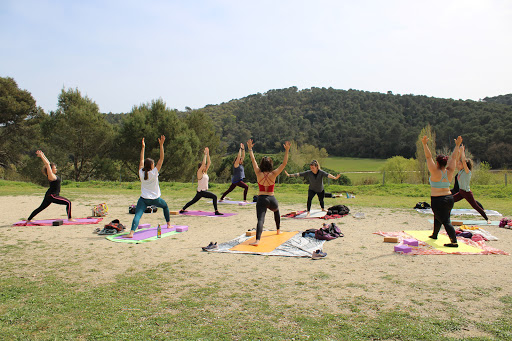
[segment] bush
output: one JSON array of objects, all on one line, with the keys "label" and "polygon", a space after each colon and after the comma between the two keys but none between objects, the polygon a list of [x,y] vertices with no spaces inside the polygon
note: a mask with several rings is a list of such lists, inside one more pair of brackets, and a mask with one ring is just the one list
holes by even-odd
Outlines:
[{"label": "bush", "polygon": [[484,161],[480,163],[473,167],[471,183],[473,184],[480,185],[488,185],[495,184],[496,182],[490,171],[491,167],[491,165]]}]

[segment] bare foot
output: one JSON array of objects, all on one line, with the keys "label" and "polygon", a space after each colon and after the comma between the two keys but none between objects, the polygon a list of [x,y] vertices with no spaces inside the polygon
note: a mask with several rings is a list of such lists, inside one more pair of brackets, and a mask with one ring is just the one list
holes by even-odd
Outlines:
[{"label": "bare foot", "polygon": [[259,240],[257,240],[253,243],[251,243],[248,245],[254,246],[258,246],[259,244]]},{"label": "bare foot", "polygon": [[489,220],[487,220],[487,224],[491,224],[491,221]]},{"label": "bare foot", "polygon": [[277,229],[276,232],[277,235],[281,234],[281,233],[280,229]]},{"label": "bare foot", "polygon": [[22,225],[25,226],[26,226],[32,222],[31,220],[26,220],[24,224]]},{"label": "bare foot", "polygon": [[76,220],[71,218],[66,220],[69,222],[76,222]]},{"label": "bare foot", "polygon": [[133,231],[131,232],[127,235],[122,236],[125,238],[133,238],[134,232]]},{"label": "bare foot", "polygon": [[306,218],[309,218],[310,216],[310,212],[307,212]]},{"label": "bare foot", "polygon": [[326,211],[326,209],[324,208],[322,208],[322,211]]},{"label": "bare foot", "polygon": [[225,200],[221,199],[217,202],[223,202]]},{"label": "bare foot", "polygon": [[242,201],[245,203],[249,203],[249,201],[247,200]]}]

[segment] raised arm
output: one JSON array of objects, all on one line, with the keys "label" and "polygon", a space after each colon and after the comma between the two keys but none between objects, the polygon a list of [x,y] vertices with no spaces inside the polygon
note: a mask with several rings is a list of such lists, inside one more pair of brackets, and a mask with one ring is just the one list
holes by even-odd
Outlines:
[{"label": "raised arm", "polygon": [[435,171],[437,167],[432,157],[432,155],[430,150],[427,145],[428,139],[427,135],[422,138],[422,142],[425,155],[427,163],[427,166],[429,170],[431,173]]},{"label": "raised arm", "polygon": [[55,181],[57,178],[55,174],[54,174],[49,161],[41,150],[36,151],[36,156],[40,157],[43,162],[47,172],[46,173],[47,177],[49,181]]},{"label": "raised arm", "polygon": [[[242,147],[240,147],[238,153],[238,154],[235,160],[234,165],[235,168],[238,168],[239,166],[242,155]],[[241,146],[243,145],[242,143]]]},{"label": "raised arm", "polygon": [[289,141],[286,141],[284,145],[283,145],[285,149],[285,155],[283,161],[283,162],[274,172],[275,176],[277,177],[284,169],[285,168],[288,161],[289,151],[291,144]]},{"label": "raised arm", "polygon": [[139,170],[143,168],[144,166],[144,159],[145,145],[145,141],[143,137],[142,139],[142,143],[140,155]]},{"label": "raised arm", "polygon": [[241,155],[240,163],[241,162],[243,162],[245,158],[245,147],[243,143],[240,143],[240,147],[242,152]]},{"label": "raised arm", "polygon": [[164,145],[165,137],[166,136],[162,135],[161,136],[158,140],[160,147],[160,155],[159,160],[157,163],[156,167],[159,173],[162,166],[164,159]]},{"label": "raised arm", "polygon": [[456,145],[448,161],[447,166],[447,170],[452,171],[452,172],[455,170],[456,166],[456,162],[458,155],[460,146],[462,142],[462,137],[460,136],[459,135],[455,141],[455,143]]},{"label": "raised arm", "polygon": [[209,152],[209,148],[207,147],[205,148],[206,158],[207,156],[206,168],[205,172],[207,172],[211,164],[210,156]]},{"label": "raised arm", "polygon": [[260,173],[261,172],[258,166],[253,153],[253,148],[254,144],[252,139],[249,139],[247,142],[248,149],[252,164],[256,175]]},{"label": "raised arm", "polygon": [[460,148],[461,157],[461,161],[463,165],[465,173],[469,173],[469,170],[470,171],[467,165],[466,159],[465,156],[465,148],[466,147],[462,146]]}]

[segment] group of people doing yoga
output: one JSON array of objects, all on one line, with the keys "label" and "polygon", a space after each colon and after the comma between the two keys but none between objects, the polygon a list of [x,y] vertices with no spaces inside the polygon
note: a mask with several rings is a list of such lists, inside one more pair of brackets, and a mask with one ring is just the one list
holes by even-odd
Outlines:
[{"label": "group of people doing yoga", "polygon": [[[425,135],[422,139],[422,143],[430,176],[429,181],[431,188],[431,207],[434,214],[434,221],[433,232],[430,238],[437,239],[442,225],[444,227],[450,239],[450,243],[443,244],[446,247],[458,247],[455,229],[451,223],[450,215],[455,202],[466,199],[475,210],[477,210],[488,223],[490,222],[482,207],[475,200],[469,186],[473,162],[465,157],[465,148],[462,144],[462,138],[460,135],[455,141],[455,147],[452,153],[449,157],[441,154],[437,156],[435,162],[427,143],[429,138]],[[454,195],[450,189],[450,184],[455,174],[460,189]]]},{"label": "group of people doing yoga", "polygon": [[[443,225],[451,241],[444,246],[451,247],[458,247],[455,230],[451,223],[450,214],[455,202],[464,199],[489,222],[488,218],[483,209],[475,200],[469,186],[473,162],[465,157],[465,148],[462,144],[462,137],[458,137],[455,141],[456,146],[450,157],[443,155],[437,155],[435,162],[427,144],[428,138],[424,135],[422,142],[430,176],[429,181],[431,188],[431,205],[434,216],[433,234],[429,237],[436,240],[441,227]],[[275,180],[286,167],[288,161],[290,142],[286,141],[283,146],[285,150],[284,158],[282,164],[275,169],[271,157],[264,156],[258,164],[254,156],[253,149],[255,143],[249,138],[247,145],[252,164],[258,183],[258,198],[256,204],[256,214],[257,218],[256,241],[250,245],[258,245],[261,239],[266,212],[269,208],[274,214],[277,234],[280,234],[280,216],[278,202],[274,195]],[[141,182],[141,195],[138,200],[130,232],[126,237],[131,239],[147,206],[153,205],[162,208],[166,223],[170,225],[170,215],[168,205],[161,197],[158,176],[164,160],[164,148],[165,136],[161,135],[158,139],[160,150],[160,156],[156,166],[154,160],[145,157],[145,142],[143,137],[141,149],[138,174]],[[72,221],[71,201],[59,195],[61,180],[57,175],[57,168],[55,164],[50,163],[42,151],[38,150],[35,154],[42,159],[44,165],[42,170],[49,182],[49,187],[40,206],[31,213],[25,224],[29,223],[36,215],[53,203],[66,206],[68,221]],[[338,179],[341,175],[334,176],[322,170],[317,160],[313,160],[310,164],[310,170],[293,174],[285,173],[288,177],[306,177],[309,181],[307,204],[307,218],[310,214],[313,196],[318,196],[322,211],[325,212],[323,178]],[[202,162],[198,163],[197,176],[197,192],[193,199],[184,205],[179,213],[185,213],[188,208],[202,198],[212,199],[216,215],[223,215],[218,210],[217,196],[208,190],[208,170],[211,164],[209,148],[205,147]],[[245,173],[243,164],[245,156],[245,148],[242,142],[233,164],[233,173],[230,187],[222,194],[220,202],[238,186],[244,189],[243,198],[247,202],[248,185],[244,183]],[[450,191],[450,184],[455,173],[459,188],[455,194]]]}]

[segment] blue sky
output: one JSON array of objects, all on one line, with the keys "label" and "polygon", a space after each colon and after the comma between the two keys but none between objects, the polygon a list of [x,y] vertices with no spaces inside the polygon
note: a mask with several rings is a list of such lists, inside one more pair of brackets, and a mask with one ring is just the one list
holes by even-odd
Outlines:
[{"label": "blue sky", "polygon": [[204,1],[96,1],[50,1],[0,0],[0,77],[14,77],[20,88],[28,90],[45,111],[55,110],[59,93],[64,88],[76,88],[99,104],[101,112],[128,112],[135,105],[162,98],[170,108],[182,110],[187,106],[197,108],[269,90],[295,86],[299,88],[322,87],[422,95],[446,98],[477,100],[484,97],[512,93],[512,46],[510,42],[512,30],[512,0],[381,1],[369,0],[348,1],[344,0]]}]

